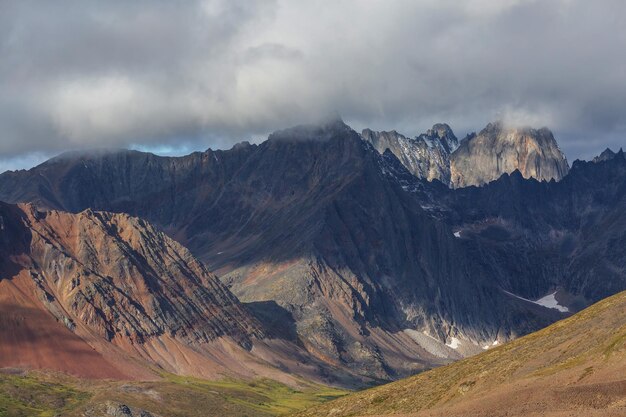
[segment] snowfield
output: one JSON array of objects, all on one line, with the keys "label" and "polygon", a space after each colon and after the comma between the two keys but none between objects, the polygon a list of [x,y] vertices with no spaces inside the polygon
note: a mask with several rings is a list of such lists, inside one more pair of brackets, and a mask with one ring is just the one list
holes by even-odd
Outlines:
[{"label": "snowfield", "polygon": [[535,303],[543,306],[548,308],[557,309],[558,311],[565,312],[569,312],[568,308],[559,304],[555,297],[556,291],[555,292],[547,295],[535,301]]},{"label": "snowfield", "polygon": [[540,305],[547,308],[555,309],[561,312],[569,312],[568,307],[559,304],[555,297],[556,291],[541,298],[533,301],[509,292],[504,290],[501,290],[507,294],[522,300],[530,302],[534,304]]}]

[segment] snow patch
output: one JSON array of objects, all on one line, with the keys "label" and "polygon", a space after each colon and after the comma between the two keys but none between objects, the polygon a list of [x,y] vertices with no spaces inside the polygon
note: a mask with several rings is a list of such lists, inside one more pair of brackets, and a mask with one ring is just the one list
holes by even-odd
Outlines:
[{"label": "snow patch", "polygon": [[537,300],[533,301],[509,292],[504,290],[505,293],[522,300],[526,301],[548,308],[557,310],[561,312],[569,312],[568,308],[559,304],[555,297],[556,291],[541,298]]},{"label": "snow patch", "polygon": [[460,345],[461,344],[460,340],[455,337],[452,337],[450,343],[447,343],[446,346],[448,346],[452,348],[453,349],[457,349]]},{"label": "snow patch", "polygon": [[556,309],[561,312],[569,312],[568,308],[559,304],[555,297],[556,291],[555,292],[547,295],[535,301],[535,303],[543,306],[549,308]]},{"label": "snow patch", "polygon": [[483,350],[487,350],[492,347],[495,346],[497,346],[499,344],[498,340],[495,340],[491,345],[487,345],[483,346]]}]

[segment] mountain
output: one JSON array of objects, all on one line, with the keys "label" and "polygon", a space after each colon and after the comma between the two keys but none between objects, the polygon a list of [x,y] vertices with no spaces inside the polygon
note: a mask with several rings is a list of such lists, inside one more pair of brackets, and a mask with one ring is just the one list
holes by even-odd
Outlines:
[{"label": "mountain", "polygon": [[353,394],[297,414],[301,417],[387,415],[443,417],[480,416],[597,416],[615,417],[626,415],[626,317],[626,292],[622,292],[598,303],[573,316],[544,329],[477,356],[403,380]]},{"label": "mountain", "polygon": [[519,171],[505,175],[483,187],[469,187],[436,194],[439,213],[462,238],[472,242],[480,249],[480,255],[505,288],[529,298],[545,294],[548,289],[558,290],[563,302],[574,310],[626,289],[626,263],[624,259],[626,248],[626,158],[621,150],[612,159],[598,163],[575,161],[568,175],[558,182],[542,182],[524,179]]},{"label": "mountain", "polygon": [[621,150],[612,159],[600,162],[575,161],[568,175],[558,182],[540,182],[534,179],[525,179],[519,171],[503,175],[485,186],[450,189],[436,182],[429,182],[409,176],[398,176],[399,183],[415,197],[430,216],[448,225],[473,258],[479,261],[488,276],[509,295],[550,305],[563,311],[574,312],[606,297],[626,289],[625,237],[626,233],[626,158]]},{"label": "mountain", "polygon": [[[497,179],[504,173],[512,174],[516,169],[526,178],[535,178],[539,180],[560,180],[567,174],[569,167],[552,134],[548,129],[512,128],[506,126],[501,122],[494,122],[487,125],[478,135],[474,134],[469,135],[459,143],[455,135],[447,124],[436,124],[425,133],[413,138],[408,138],[394,131],[380,132],[364,129],[361,135],[364,140],[371,143],[382,155],[388,148],[412,174],[429,181],[438,180],[451,187],[458,188],[474,185],[480,186]],[[606,159],[611,154],[603,154]]]},{"label": "mountain", "polygon": [[613,151],[611,149],[607,148],[599,155],[595,157],[594,157],[592,161],[596,163],[613,159],[616,155],[617,154]]},{"label": "mountain", "polygon": [[20,367],[50,369],[90,378],[152,379],[159,378],[155,366],[166,372],[212,378],[227,376],[246,377],[263,376],[288,381],[293,380],[291,373],[320,379],[319,364],[290,342],[271,337],[264,328],[222,283],[186,249],[143,220],[126,215],[88,210],[75,214],[56,211],[41,211],[32,205],[12,205],[0,203],[0,356],[0,367]]},{"label": "mountain", "polygon": [[[467,240],[457,238],[449,223],[433,215],[407,184],[415,179],[390,152],[382,155],[340,120],[317,126],[302,126],[274,133],[260,145],[241,144],[228,151],[206,151],[172,159],[134,151],[63,155],[28,171],[9,172],[0,176],[0,198],[11,202],[32,201],[38,206],[78,212],[87,208],[128,213],[149,220],[190,249],[193,254],[206,263],[264,325],[302,347],[320,361],[358,375],[379,380],[392,379],[482,351],[485,346],[503,342],[547,325],[566,314],[508,294],[512,292],[475,253],[476,248]],[[416,184],[436,199],[446,188],[431,190],[434,184]],[[550,287],[534,285],[534,290]]]},{"label": "mountain", "polygon": [[504,173],[511,173],[518,170],[524,178],[532,178],[549,181],[553,179],[558,181],[566,175],[569,169],[565,156],[560,150],[551,132],[546,128],[539,129],[525,128],[511,128],[506,126],[501,122],[489,123],[478,135],[470,135],[462,140],[457,150],[451,155],[450,162],[451,183],[456,188],[474,185],[482,185],[497,179]]},{"label": "mountain", "polygon": [[458,140],[447,124],[435,124],[430,130],[414,138],[408,138],[394,131],[386,132],[378,132],[367,129],[363,130],[361,136],[382,154],[388,149],[393,153],[412,174],[419,178],[424,178],[431,181],[436,179],[450,186],[450,155],[459,145]]}]

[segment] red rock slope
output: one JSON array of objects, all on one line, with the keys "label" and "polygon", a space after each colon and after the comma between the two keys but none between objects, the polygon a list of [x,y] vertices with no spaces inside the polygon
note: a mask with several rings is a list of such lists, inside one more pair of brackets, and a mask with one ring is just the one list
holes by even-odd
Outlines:
[{"label": "red rock slope", "polygon": [[[298,350],[287,342],[267,339],[260,325],[226,287],[184,248],[142,220],[123,214],[87,211],[75,214],[54,211],[40,212],[30,205],[17,206],[0,203],[0,362],[0,367],[13,366],[59,370],[80,376],[99,378],[149,378],[155,376],[155,366],[171,372],[212,378],[227,375],[242,377],[265,376],[289,382],[289,373],[277,370],[298,366]],[[303,374],[314,369],[313,365],[302,364],[299,368]]]}]

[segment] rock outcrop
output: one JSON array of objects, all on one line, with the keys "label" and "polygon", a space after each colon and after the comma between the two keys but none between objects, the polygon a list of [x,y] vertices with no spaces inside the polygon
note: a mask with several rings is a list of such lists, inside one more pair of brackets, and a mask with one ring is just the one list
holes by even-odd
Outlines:
[{"label": "rock outcrop", "polygon": [[[606,161],[613,159],[616,155],[616,153],[610,149],[608,148],[607,148],[599,155],[595,157],[591,160],[595,163]],[[622,151],[621,148],[620,151]]]},{"label": "rock outcrop", "polygon": [[475,185],[480,186],[497,179],[503,174],[518,170],[524,178],[535,178],[539,180],[560,180],[567,174],[569,167],[552,134],[548,129],[516,128],[509,128],[500,122],[490,124],[478,134],[469,135],[459,143],[449,126],[445,124],[436,124],[425,133],[413,138],[408,138],[394,131],[386,132],[376,132],[369,129],[363,130],[361,136],[382,154],[389,149],[412,174],[429,181],[438,180],[451,187],[457,188]]},{"label": "rock outcrop", "polygon": [[408,138],[395,131],[385,132],[378,132],[367,129],[363,130],[361,135],[363,139],[370,143],[379,153],[383,154],[387,148],[396,156],[411,173],[419,178],[424,178],[431,181],[436,179],[450,186],[450,155],[458,146],[458,140],[448,125],[444,124],[435,124],[430,130],[414,138]]},{"label": "rock outcrop", "polygon": [[567,174],[569,167],[565,157],[559,148],[551,132],[546,128],[537,129],[527,128],[510,128],[499,122],[488,124],[483,130],[476,135],[470,135],[461,141],[459,148],[451,155],[450,162],[451,185],[456,188],[474,185],[482,185],[499,178],[502,174],[511,173],[518,170],[524,178],[532,178],[549,181],[553,179],[558,181]]}]

